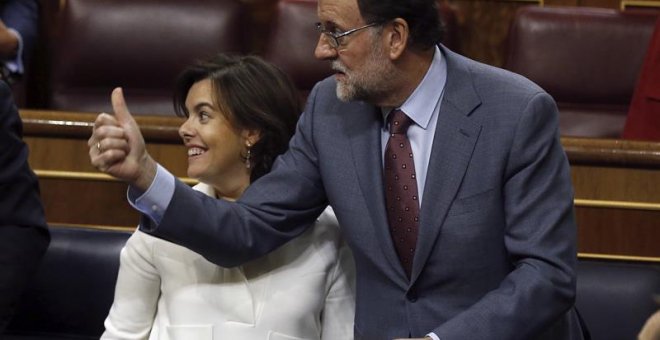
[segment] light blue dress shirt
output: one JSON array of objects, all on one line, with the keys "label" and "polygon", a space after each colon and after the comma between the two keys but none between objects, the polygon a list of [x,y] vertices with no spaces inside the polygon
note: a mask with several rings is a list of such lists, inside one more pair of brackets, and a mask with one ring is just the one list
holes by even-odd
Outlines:
[{"label": "light blue dress shirt", "polygon": [[[417,182],[419,202],[421,207],[423,196],[423,188],[425,187],[426,177],[435,132],[442,98],[447,77],[447,65],[438,47],[436,47],[432,63],[424,78],[413,92],[399,108],[403,112],[415,122],[408,128],[407,133],[412,148]],[[384,123],[381,132],[382,159],[384,163],[385,148],[390,135],[388,125]],[[382,108],[383,116],[383,121],[387,123],[387,117],[394,108]]]}]

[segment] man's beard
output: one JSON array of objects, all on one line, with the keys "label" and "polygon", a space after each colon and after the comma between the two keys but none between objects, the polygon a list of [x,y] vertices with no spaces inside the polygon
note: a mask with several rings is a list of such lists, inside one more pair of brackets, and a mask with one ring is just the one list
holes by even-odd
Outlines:
[{"label": "man's beard", "polygon": [[343,81],[337,81],[336,92],[338,99],[345,102],[353,100],[361,100],[373,103],[381,100],[388,95],[392,85],[389,80],[396,70],[385,55],[380,44],[374,42],[372,50],[359,71],[348,71],[342,63],[337,59],[332,62],[332,69],[345,75]]}]

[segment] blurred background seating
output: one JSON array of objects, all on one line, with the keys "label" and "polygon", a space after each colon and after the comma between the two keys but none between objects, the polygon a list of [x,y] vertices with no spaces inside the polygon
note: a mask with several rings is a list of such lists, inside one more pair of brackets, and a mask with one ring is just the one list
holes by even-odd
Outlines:
[{"label": "blurred background seating", "polygon": [[593,340],[608,340],[637,339],[637,335],[646,321],[659,307],[653,298],[660,293],[660,267],[658,263],[627,261],[613,261],[586,259],[579,259],[577,267],[577,297],[576,304],[580,313],[589,329]]},{"label": "blurred background seating", "polygon": [[109,93],[116,86],[123,86],[133,114],[173,115],[172,96],[174,81],[182,69],[197,59],[206,57],[219,52],[245,52],[244,39],[246,25],[244,8],[239,0],[198,0],[192,1],[170,0],[67,0],[59,19],[58,36],[51,41],[52,51],[52,63],[49,71],[47,105],[48,109],[95,112],[111,112]]},{"label": "blurred background seating", "polygon": [[[318,20],[316,12],[317,0],[278,0],[270,28],[270,33],[265,44],[264,58],[278,66],[290,76],[301,92],[303,99],[307,97],[315,83],[332,74],[329,62],[314,59],[314,51],[320,35],[315,31],[315,25]],[[443,43],[452,50],[458,50],[457,22],[455,10],[444,1],[438,1],[439,14],[443,19],[445,31]]]},{"label": "blurred background seating", "polygon": [[51,235],[51,242],[30,286],[26,290],[13,318],[2,338],[6,340],[50,340],[99,339],[104,329],[103,324],[114,298],[114,289],[119,267],[119,254],[131,233],[127,231],[105,230],[90,228],[82,228],[65,225],[50,225]]},{"label": "blurred background seating", "polygon": [[656,22],[655,28],[640,74],[626,119],[626,123],[624,129],[622,138],[627,139],[660,141],[660,17]]},{"label": "blurred background seating", "polygon": [[504,67],[527,77],[538,84],[553,96],[560,108],[560,133],[565,136],[619,138],[622,134],[628,109],[657,16],[653,13],[639,12],[624,12],[613,9],[582,7],[529,7],[520,8],[514,17],[508,37],[508,53]]}]

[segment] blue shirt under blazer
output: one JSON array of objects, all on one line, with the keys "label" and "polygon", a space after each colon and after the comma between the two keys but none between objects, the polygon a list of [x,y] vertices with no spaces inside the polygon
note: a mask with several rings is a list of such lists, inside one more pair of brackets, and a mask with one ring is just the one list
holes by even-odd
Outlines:
[{"label": "blue shirt under blazer", "polygon": [[142,229],[197,251],[221,266],[234,266],[267,253],[306,230],[328,203],[333,207],[356,262],[357,298],[354,332],[357,339],[377,340],[401,337],[422,337],[431,331],[443,340],[466,339],[583,339],[574,307],[575,290],[576,234],[569,166],[558,136],[556,103],[545,91],[523,77],[464,58],[440,46],[447,63],[447,78],[428,167],[421,211],[419,237],[410,280],[406,276],[391,242],[384,204],[381,151],[381,109],[364,102],[342,102],[337,99],[333,77],[318,83],[311,93],[289,150],[277,160],[273,170],[249,187],[237,204],[210,198],[177,181],[172,199],[158,227],[144,217]]}]

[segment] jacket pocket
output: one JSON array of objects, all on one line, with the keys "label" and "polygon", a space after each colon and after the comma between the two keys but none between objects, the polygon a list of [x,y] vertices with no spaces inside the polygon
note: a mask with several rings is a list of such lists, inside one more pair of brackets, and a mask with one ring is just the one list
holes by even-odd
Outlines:
[{"label": "jacket pocket", "polygon": [[486,191],[466,197],[456,199],[452,204],[448,213],[449,216],[456,216],[469,213],[475,211],[480,210],[492,203],[494,196],[495,192],[494,188]]}]

